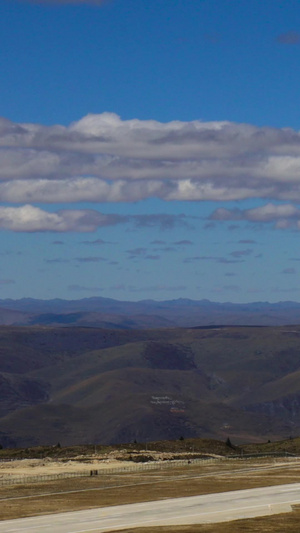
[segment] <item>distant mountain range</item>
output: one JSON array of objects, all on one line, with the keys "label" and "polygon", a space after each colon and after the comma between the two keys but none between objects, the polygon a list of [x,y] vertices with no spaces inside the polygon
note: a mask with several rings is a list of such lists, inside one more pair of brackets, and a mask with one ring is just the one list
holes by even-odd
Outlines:
[{"label": "distant mountain range", "polygon": [[65,300],[61,299],[43,300],[25,298],[17,300],[7,299],[0,300],[0,325],[39,325],[96,327],[126,329],[173,327],[185,327],[222,325],[273,325],[300,324],[300,303],[289,301],[275,303],[261,302],[242,304],[212,302],[208,300],[177,299],[164,301],[146,300],[135,302],[117,300],[99,297],[94,297],[77,300]]},{"label": "distant mountain range", "polygon": [[188,328],[138,329],[106,329],[102,328],[33,326],[29,327],[0,326],[0,443],[4,446],[28,446],[41,444],[120,443],[137,441],[141,442],[195,437],[225,439],[229,436],[234,443],[262,440],[276,440],[300,435],[300,326],[262,327],[244,327],[216,326]]}]

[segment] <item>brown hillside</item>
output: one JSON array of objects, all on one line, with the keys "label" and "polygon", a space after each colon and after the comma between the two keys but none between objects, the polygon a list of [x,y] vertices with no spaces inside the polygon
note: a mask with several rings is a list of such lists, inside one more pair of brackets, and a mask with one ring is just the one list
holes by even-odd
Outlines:
[{"label": "brown hillside", "polygon": [[59,442],[63,444],[140,442],[171,439],[204,437],[225,440],[228,436],[236,442],[279,439],[293,437],[300,433],[300,326],[254,327],[176,328],[156,330],[111,330],[92,328],[0,327],[0,358],[1,426],[0,443],[27,446]]}]

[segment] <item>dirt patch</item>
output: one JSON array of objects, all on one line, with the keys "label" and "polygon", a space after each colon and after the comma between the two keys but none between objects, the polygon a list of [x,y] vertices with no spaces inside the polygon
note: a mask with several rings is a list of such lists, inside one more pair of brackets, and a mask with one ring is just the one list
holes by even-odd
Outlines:
[{"label": "dirt patch", "polygon": [[[93,469],[102,470],[120,467],[120,462],[116,459],[98,460],[97,458],[93,459],[77,459],[79,460],[58,461],[51,458],[46,458],[44,459],[29,459],[17,460],[9,462],[0,463],[0,479],[5,479],[9,477],[48,475],[74,472],[87,472]],[[130,465],[132,464],[129,460],[122,463],[125,467],[126,464]]]},{"label": "dirt patch", "polygon": [[166,461],[189,460],[203,458],[217,458],[220,456],[195,453],[178,454],[163,452],[133,451],[123,450],[119,450],[105,454],[90,456],[83,455],[75,457],[71,459],[46,457],[41,459],[21,459],[9,461],[0,461],[0,480],[13,477],[46,475],[81,472],[87,472],[91,470],[95,470],[100,471],[110,469],[117,469],[121,467],[130,467],[134,463],[156,462],[159,464]]}]

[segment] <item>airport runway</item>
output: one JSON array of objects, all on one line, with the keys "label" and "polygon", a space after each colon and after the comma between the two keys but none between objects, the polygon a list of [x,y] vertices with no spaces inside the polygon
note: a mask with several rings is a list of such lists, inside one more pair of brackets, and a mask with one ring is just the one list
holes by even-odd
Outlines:
[{"label": "airport runway", "polygon": [[72,512],[40,516],[28,518],[4,521],[0,522],[0,533],[61,533],[97,533],[142,526],[178,525],[208,523],[213,523],[291,511],[291,505],[300,503],[300,483],[291,484],[198,496],[162,500],[135,504],[124,505]]}]

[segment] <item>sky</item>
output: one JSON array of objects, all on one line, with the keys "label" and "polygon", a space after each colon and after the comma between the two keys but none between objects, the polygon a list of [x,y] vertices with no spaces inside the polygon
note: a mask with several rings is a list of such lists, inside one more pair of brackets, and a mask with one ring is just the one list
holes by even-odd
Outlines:
[{"label": "sky", "polygon": [[300,4],[295,0],[49,0],[0,0],[0,298],[55,298],[76,299],[97,296],[126,300],[191,298],[236,302],[300,300],[300,107]]}]

